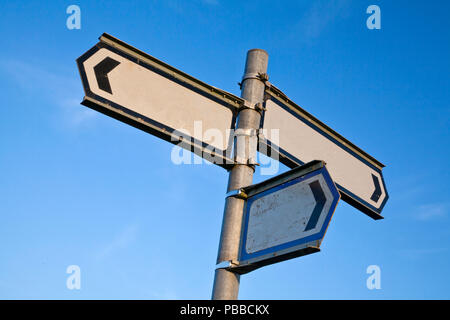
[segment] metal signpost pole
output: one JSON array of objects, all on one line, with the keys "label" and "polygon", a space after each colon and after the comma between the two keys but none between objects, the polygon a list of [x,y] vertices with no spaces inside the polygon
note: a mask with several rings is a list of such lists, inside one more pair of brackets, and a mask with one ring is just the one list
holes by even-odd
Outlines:
[{"label": "metal signpost pole", "polygon": [[[239,113],[237,127],[236,131],[243,129],[243,131],[259,130],[261,116],[259,111],[254,107],[259,103],[263,103],[265,85],[263,79],[267,71],[268,55],[266,51],[259,49],[248,50],[247,56],[245,70],[241,86],[241,97],[250,103],[248,108],[243,108]],[[244,200],[236,197],[227,197],[225,205],[222,228],[217,260],[217,264],[228,261],[236,261],[238,257],[238,253],[243,214]],[[253,138],[249,135],[242,139],[236,139],[235,144],[235,150],[243,147],[248,157],[247,159],[239,159],[230,172],[229,177],[227,192],[235,190],[251,185],[254,171],[254,165],[248,159],[256,159],[256,154],[251,154],[250,139]],[[215,276],[212,297],[214,299],[225,300],[230,300],[237,299],[239,288],[240,275],[222,268],[218,268],[215,272]],[[238,143],[244,143],[244,146],[239,146]]]}]

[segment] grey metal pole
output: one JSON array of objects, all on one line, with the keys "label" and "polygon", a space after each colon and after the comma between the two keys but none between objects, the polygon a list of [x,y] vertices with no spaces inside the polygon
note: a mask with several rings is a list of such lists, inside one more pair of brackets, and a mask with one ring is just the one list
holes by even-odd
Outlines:
[{"label": "grey metal pole", "polygon": [[[217,264],[226,261],[237,261],[239,245],[242,224],[244,200],[234,197],[226,198],[219,248],[217,260]],[[241,91],[241,97],[249,102],[251,106],[262,103],[264,99],[264,82],[260,79],[258,75],[267,73],[268,55],[266,51],[259,49],[248,50]],[[212,295],[212,299],[217,300],[233,300],[238,298],[240,275],[225,269],[216,269]],[[254,169],[254,165],[246,163],[244,164],[235,164],[231,170],[229,176],[227,191],[236,190],[252,184]],[[244,108],[239,113],[238,118],[237,129],[259,129],[261,115],[257,110],[250,108]],[[245,148],[250,154],[250,137],[244,137]],[[247,154],[251,157],[256,155]],[[237,142],[235,140],[235,151]]]}]

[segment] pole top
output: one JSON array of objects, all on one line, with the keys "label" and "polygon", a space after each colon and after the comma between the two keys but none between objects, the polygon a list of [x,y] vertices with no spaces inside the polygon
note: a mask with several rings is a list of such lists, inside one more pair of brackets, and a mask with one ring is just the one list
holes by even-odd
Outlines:
[{"label": "pole top", "polygon": [[268,55],[267,51],[263,49],[255,48],[248,50],[248,53],[255,51],[257,51],[265,54]]},{"label": "pole top", "polygon": [[256,48],[248,51],[247,54],[246,63],[244,76],[245,78],[245,75],[254,74],[265,73],[267,72],[268,60],[268,54],[265,50]]}]

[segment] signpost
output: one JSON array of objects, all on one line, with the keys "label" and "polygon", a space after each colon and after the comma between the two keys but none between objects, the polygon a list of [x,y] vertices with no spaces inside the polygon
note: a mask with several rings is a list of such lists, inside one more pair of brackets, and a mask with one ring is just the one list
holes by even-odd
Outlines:
[{"label": "signpost", "polygon": [[[242,108],[239,113],[237,129],[243,131],[254,131],[260,128],[261,117],[260,110],[250,107],[262,104],[264,100],[264,83],[262,80],[267,70],[268,62],[268,54],[264,50],[258,49],[248,50],[243,78],[241,82],[241,96],[248,102],[249,108]],[[219,245],[217,260],[218,265],[228,261],[232,261],[237,259],[238,255],[242,223],[244,200],[237,197],[227,197],[226,199]],[[236,139],[235,146],[235,150],[248,150],[246,158],[239,157],[230,172],[228,181],[227,192],[232,192],[246,186],[251,185],[253,177],[254,169],[251,159],[256,159],[256,148],[250,148],[252,137],[243,135],[244,139]],[[216,267],[215,274],[212,297],[214,299],[237,299],[239,290],[240,278],[239,274],[225,268]]]},{"label": "signpost", "polygon": [[[268,54],[263,49],[248,50],[244,74],[241,84],[241,98],[207,84],[107,34],[102,34],[99,42],[77,60],[85,94],[82,104],[193,152],[209,161],[230,170],[213,290],[213,299],[237,299],[240,279],[240,275],[269,264],[320,251],[319,248],[340,197],[373,218],[378,220],[388,197],[382,173],[383,165],[308,113],[290,100],[278,89],[269,83],[267,74]],[[256,162],[256,150],[255,138],[259,138],[259,150],[295,169],[251,186]],[[279,130],[279,139],[275,140],[266,134],[272,129]]]},{"label": "signpost", "polygon": [[325,162],[316,160],[255,185],[243,188],[233,196],[245,198],[243,225],[238,261],[227,264],[231,269],[242,274],[263,266],[320,251],[319,248],[336,207],[340,197],[339,193],[325,166]]},{"label": "signpost", "polygon": [[[233,164],[232,155],[232,135],[238,110],[244,101],[238,97],[204,83],[107,34],[100,36],[100,42],[80,57],[77,61],[85,93],[85,97],[82,104],[168,141],[179,145],[223,167],[228,167]],[[219,131],[223,139],[208,140],[208,130]],[[180,145],[180,136],[185,137]]]},{"label": "signpost", "polygon": [[271,151],[271,157],[277,157],[283,163],[292,168],[316,159],[324,160],[341,194],[343,200],[375,219],[382,219],[381,212],[388,198],[382,171],[384,165],[314,117],[290,100],[279,90],[269,84],[266,88],[267,97],[265,114],[262,119],[264,132],[270,132],[270,129],[279,129],[279,145],[271,141],[270,137],[265,137],[266,148],[261,148]]}]

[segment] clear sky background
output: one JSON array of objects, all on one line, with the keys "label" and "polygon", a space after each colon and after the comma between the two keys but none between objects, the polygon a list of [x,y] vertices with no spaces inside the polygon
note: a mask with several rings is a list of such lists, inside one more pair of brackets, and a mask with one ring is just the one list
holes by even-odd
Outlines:
[{"label": "clear sky background", "polygon": [[[53,1],[2,1],[0,5],[0,86],[1,90],[0,129],[0,298],[47,299],[210,299],[227,182],[227,172],[219,167],[203,165],[175,165],[170,160],[171,144],[79,105],[84,95],[75,60],[95,44],[102,33],[106,32],[212,85],[239,95],[237,83],[242,77],[247,49],[260,48],[268,51],[270,80],[298,104],[386,165],[384,172],[390,198],[383,212],[385,220],[375,221],[342,201],[338,205],[319,253],[262,268],[242,277],[239,298],[244,299],[413,299],[450,298],[450,216],[449,177],[450,54],[449,1],[320,1],[277,1],[170,0],[166,1]],[[366,267],[377,264],[381,269],[381,290],[367,290]],[[81,30],[68,30],[66,9],[71,3],[81,7]],[[381,30],[368,30],[366,8],[375,3],[381,8]],[[68,290],[66,269],[70,264],[81,267],[81,290]],[[257,173],[254,182],[266,179]]]}]

